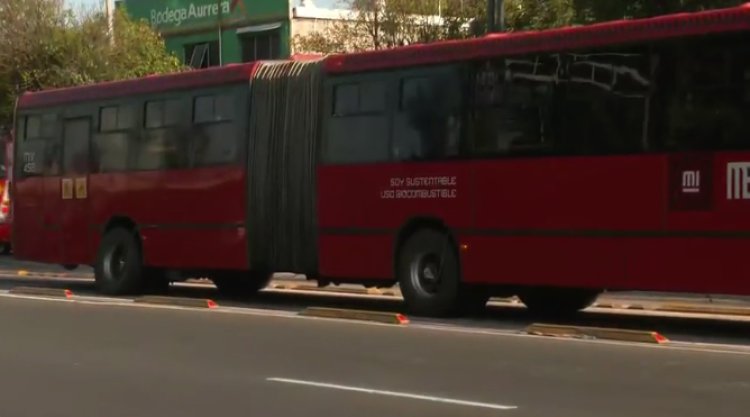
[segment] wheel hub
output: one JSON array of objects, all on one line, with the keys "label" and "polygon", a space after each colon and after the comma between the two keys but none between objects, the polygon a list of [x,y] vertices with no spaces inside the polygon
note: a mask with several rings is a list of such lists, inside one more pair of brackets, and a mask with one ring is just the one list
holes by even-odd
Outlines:
[{"label": "wheel hub", "polygon": [[110,278],[114,280],[120,280],[124,276],[126,268],[127,251],[125,247],[121,246],[116,246],[110,251],[109,255],[105,257],[104,264],[104,268]]},{"label": "wheel hub", "polygon": [[415,259],[411,266],[411,278],[414,288],[426,294],[436,294],[439,290],[441,282],[441,273],[440,268],[441,264],[441,260],[439,256],[433,253],[428,253],[420,256]]}]

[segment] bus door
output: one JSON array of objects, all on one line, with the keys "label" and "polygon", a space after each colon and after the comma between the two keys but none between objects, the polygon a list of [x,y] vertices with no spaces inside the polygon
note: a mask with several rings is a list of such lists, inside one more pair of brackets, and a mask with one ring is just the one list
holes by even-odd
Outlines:
[{"label": "bus door", "polygon": [[90,155],[91,119],[87,117],[64,120],[63,133],[62,171],[60,193],[60,215],[62,231],[61,250],[64,264],[85,264],[91,262],[89,250],[89,209],[88,178]]}]

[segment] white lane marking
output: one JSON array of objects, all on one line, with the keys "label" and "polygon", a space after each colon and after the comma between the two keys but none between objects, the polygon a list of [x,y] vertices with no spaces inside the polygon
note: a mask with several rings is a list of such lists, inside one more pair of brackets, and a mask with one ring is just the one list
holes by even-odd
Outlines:
[{"label": "white lane marking", "polygon": [[443,397],[431,396],[401,392],[365,388],[342,385],[302,380],[272,377],[274,378],[267,378],[267,381],[293,384],[340,390],[357,392],[371,394],[421,400],[473,407],[500,410],[510,410],[517,409],[517,406],[504,405],[447,398]]}]

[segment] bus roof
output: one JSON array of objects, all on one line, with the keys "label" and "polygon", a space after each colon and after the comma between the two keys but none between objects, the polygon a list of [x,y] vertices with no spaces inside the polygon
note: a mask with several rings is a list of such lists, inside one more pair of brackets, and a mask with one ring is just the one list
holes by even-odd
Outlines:
[{"label": "bus roof", "polygon": [[457,40],[407,46],[386,50],[369,51],[352,54],[339,54],[330,56],[326,63],[326,72],[331,73],[344,73],[395,68],[493,57],[497,56],[599,47],[616,44],[622,44],[735,31],[750,30],[750,2],[736,7],[698,12],[667,15],[644,19],[621,20],[590,25],[546,30],[496,34],[468,40]]},{"label": "bus roof", "polygon": [[231,64],[225,66],[160,75],[154,75],[128,80],[98,83],[88,85],[26,93],[21,96],[18,103],[18,108],[25,109],[54,106],[64,104],[92,100],[100,100],[116,98],[136,94],[145,94],[192,88],[208,87],[230,83],[250,80],[257,66],[257,62],[244,64]]}]

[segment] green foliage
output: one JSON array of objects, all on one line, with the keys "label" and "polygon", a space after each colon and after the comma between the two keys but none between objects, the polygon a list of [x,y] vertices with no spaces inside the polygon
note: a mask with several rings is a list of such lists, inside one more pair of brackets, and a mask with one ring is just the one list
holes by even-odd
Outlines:
[{"label": "green foliage", "polygon": [[[353,11],[348,20],[334,23],[325,30],[295,39],[297,49],[306,52],[330,53],[387,48],[407,44],[484,35],[486,31],[486,14],[487,0],[440,0],[438,10],[438,0],[343,0],[342,6]],[[745,0],[504,0],[506,29],[511,31],[526,30],[537,30],[555,27],[585,24],[625,18],[640,18],[678,12],[687,12],[740,5]],[[441,19],[433,19],[439,14]]]},{"label": "green foliage", "polygon": [[301,52],[310,52],[329,53],[388,48],[416,43],[422,43],[445,39],[455,39],[474,35],[472,22],[482,14],[487,0],[411,0],[343,0],[340,8],[350,10],[350,15],[319,32],[295,38],[296,49]]},{"label": "green foliage", "polygon": [[9,124],[16,98],[21,92],[78,85],[96,82],[125,79],[151,74],[178,71],[182,69],[181,61],[165,49],[163,40],[146,22],[134,21],[123,11],[118,11],[115,16],[113,28],[114,41],[110,36],[106,17],[101,13],[92,13],[80,16],[64,8],[61,0],[1,0],[0,5],[0,125]]},{"label": "green foliage", "polygon": [[536,29],[593,23],[626,18],[642,18],[680,12],[692,12],[702,10],[736,6],[743,3],[744,0],[592,0],[506,0],[505,8],[507,25],[511,30]]}]

